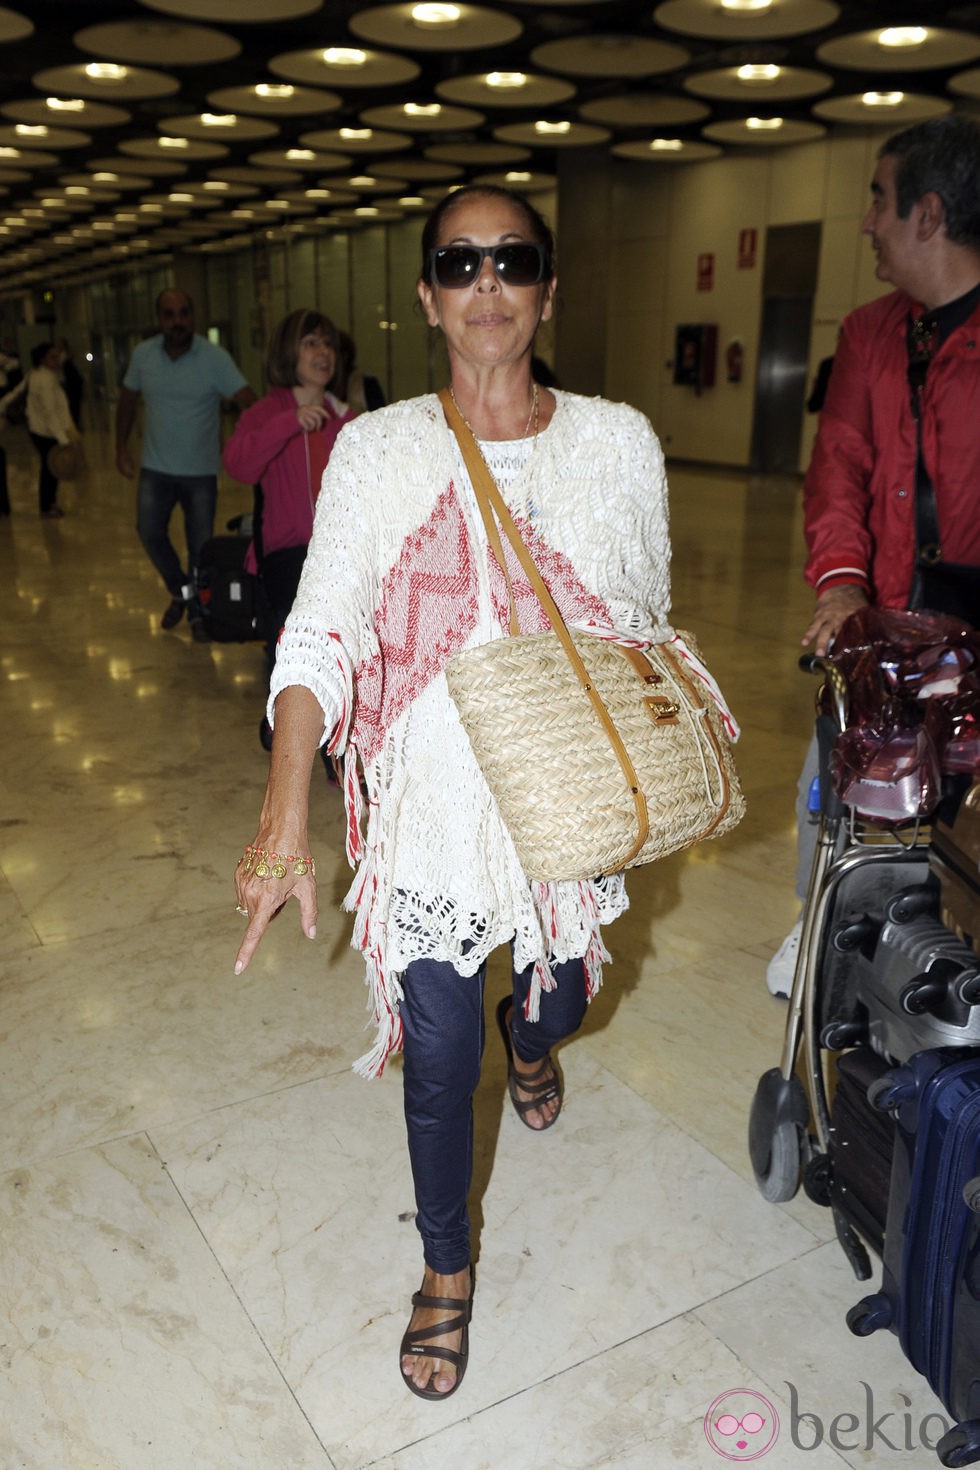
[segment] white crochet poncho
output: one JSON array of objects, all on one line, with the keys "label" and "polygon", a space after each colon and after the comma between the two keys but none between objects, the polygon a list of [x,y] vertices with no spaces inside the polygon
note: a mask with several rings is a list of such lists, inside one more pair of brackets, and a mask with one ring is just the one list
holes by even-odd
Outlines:
[{"label": "white crochet poncho", "polygon": [[[601,982],[601,926],[628,906],[622,874],[591,882],[531,883],[526,879],[448,694],[443,669],[452,652],[503,636],[508,628],[505,581],[492,556],[461,454],[434,394],[364,414],[341,430],[327,467],[302,580],[280,642],[270,695],[270,721],[277,693],[291,684],[311,689],[324,710],[324,738],[347,755],[348,856],[358,871],[344,906],[357,912],[353,942],[365,955],[378,1036],[374,1049],[354,1066],[365,1075],[379,1075],[387,1055],[401,1045],[399,976],[413,959],[448,960],[463,975],[472,975],[495,947],[513,939],[515,968],[536,967],[528,1014],[535,1017],[541,990],[554,984],[547,962],[584,957],[590,996]],[[671,637],[666,483],[661,448],[646,417],[630,407],[556,391],[557,408],[549,425],[535,440],[481,444],[495,478],[566,620],[579,626],[613,628],[632,641],[660,641]],[[514,559],[509,564],[523,632],[549,626]],[[365,831],[354,754],[362,763],[369,797]]]}]

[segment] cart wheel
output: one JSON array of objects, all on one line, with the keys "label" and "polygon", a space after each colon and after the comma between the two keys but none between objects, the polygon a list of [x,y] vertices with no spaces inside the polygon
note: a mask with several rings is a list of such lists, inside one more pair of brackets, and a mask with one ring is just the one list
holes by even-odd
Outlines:
[{"label": "cart wheel", "polygon": [[832,1168],[830,1158],[825,1154],[816,1153],[807,1162],[803,1171],[803,1184],[804,1192],[811,1201],[823,1207],[829,1207],[831,1203],[831,1182]]},{"label": "cart wheel", "polygon": [[764,1199],[771,1203],[785,1202],[795,1195],[799,1186],[802,1158],[803,1127],[809,1115],[802,1083],[797,1076],[785,1080],[775,1068],[760,1079],[751,1107],[749,1125],[749,1151],[756,1183]]},{"label": "cart wheel", "polygon": [[782,1203],[794,1197],[799,1187],[801,1160],[801,1140],[800,1131],[795,1124],[787,1123],[776,1128],[771,1136],[768,1166],[763,1174],[756,1173],[756,1181],[763,1198],[771,1203]]},{"label": "cart wheel", "polygon": [[886,905],[885,912],[887,920],[894,923],[905,924],[920,917],[936,917],[938,909],[938,894],[930,884],[913,885],[893,895]]},{"label": "cart wheel", "polygon": [[879,1293],[863,1298],[846,1313],[846,1325],[853,1334],[860,1337],[869,1336],[879,1328],[888,1327],[891,1323],[893,1313],[891,1305],[886,1297]]},{"label": "cart wheel", "polygon": [[890,1112],[907,1103],[914,1101],[917,1094],[914,1078],[902,1069],[885,1074],[870,1085],[867,1092],[868,1103],[879,1112]]},{"label": "cart wheel", "polygon": [[970,1420],[954,1427],[943,1436],[935,1449],[941,1464],[948,1467],[957,1467],[971,1465],[980,1460],[980,1421]]},{"label": "cart wheel", "polygon": [[820,1035],[820,1044],[822,1048],[832,1051],[841,1051],[865,1042],[867,1038],[867,1025],[860,1021],[832,1021],[822,1028]]}]

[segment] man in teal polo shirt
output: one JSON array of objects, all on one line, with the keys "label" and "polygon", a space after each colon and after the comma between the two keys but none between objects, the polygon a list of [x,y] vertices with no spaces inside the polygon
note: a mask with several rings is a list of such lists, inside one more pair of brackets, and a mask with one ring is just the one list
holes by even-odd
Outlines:
[{"label": "man in teal polo shirt", "polygon": [[[194,332],[194,308],[190,297],[183,291],[167,288],[156,301],[159,334],[139,344],[133,352],[119,394],[116,431],[116,457],[118,472],[131,479],[136,467],[127,446],[141,396],[144,404],[144,432],[138,490],[137,529],[142,543],[172,596],[160,622],[164,629],[174,628],[187,608],[194,637],[203,642],[207,636],[193,592],[201,549],[213,532],[220,450],[219,421],[221,400],[230,399],[243,409],[255,401],[255,394],[227,352]],[[186,572],[169,536],[169,521],[177,504],[183,510],[188,557]]]}]

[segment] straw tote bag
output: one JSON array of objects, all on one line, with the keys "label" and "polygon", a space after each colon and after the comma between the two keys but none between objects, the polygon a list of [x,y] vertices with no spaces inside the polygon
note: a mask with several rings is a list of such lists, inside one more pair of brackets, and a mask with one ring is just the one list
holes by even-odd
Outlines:
[{"label": "straw tote bag", "polygon": [[448,687],[479,764],[528,877],[540,881],[589,879],[653,860],[733,829],[745,811],[727,735],[714,699],[671,647],[659,643],[642,651],[578,630],[570,632],[525,546],[474,439],[445,389],[440,396],[448,421],[460,444],[494,554],[507,576],[498,520],[551,623],[551,632],[520,635],[511,591],[511,636],[453,654],[445,669]]}]

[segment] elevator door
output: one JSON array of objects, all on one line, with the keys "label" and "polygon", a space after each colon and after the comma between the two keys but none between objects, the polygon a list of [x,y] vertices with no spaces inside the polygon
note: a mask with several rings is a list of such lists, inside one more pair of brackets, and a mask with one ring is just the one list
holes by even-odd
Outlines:
[{"label": "elevator door", "polygon": [[760,336],[751,457],[752,468],[761,472],[794,473],[798,470],[805,406],[811,325],[819,259],[821,223],[807,222],[770,228],[767,232]]},{"label": "elevator door", "polygon": [[798,467],[806,393],[809,344],[813,304],[812,296],[771,296],[764,301],[752,450],[752,468],[761,472],[794,473]]}]

